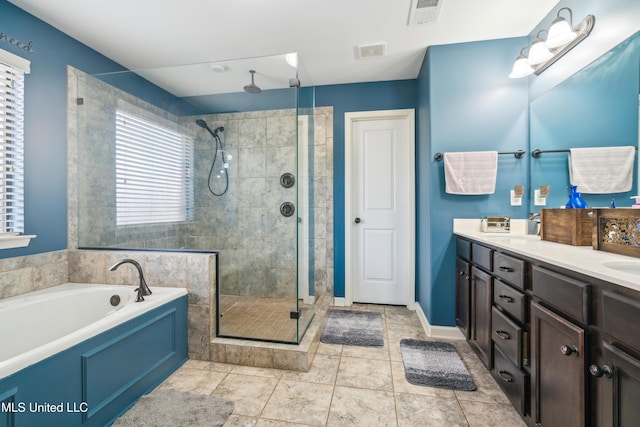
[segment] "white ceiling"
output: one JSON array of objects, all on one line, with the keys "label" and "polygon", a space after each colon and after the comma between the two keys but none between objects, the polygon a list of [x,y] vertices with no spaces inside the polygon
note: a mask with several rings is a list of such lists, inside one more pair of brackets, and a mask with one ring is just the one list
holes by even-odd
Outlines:
[{"label": "white ceiling", "polygon": [[[312,2],[305,0],[7,0],[113,60],[132,70],[146,69],[147,77],[178,96],[237,91],[250,82],[249,68],[256,69],[256,84],[265,90],[282,84],[282,78],[278,83],[265,62],[231,61],[242,58],[277,56],[298,51],[301,63],[300,78],[303,86],[411,79],[417,78],[427,46],[513,37],[528,35],[556,4],[559,0],[444,0],[437,22],[407,26],[412,0],[324,0]],[[385,57],[356,59],[356,46],[386,43]],[[200,71],[179,67],[181,78],[168,70],[150,72],[151,69],[191,65],[195,63]],[[236,81],[226,84],[226,90],[213,83],[213,79],[230,78],[237,70]],[[208,64],[223,62],[228,69],[223,73],[212,73]]]}]

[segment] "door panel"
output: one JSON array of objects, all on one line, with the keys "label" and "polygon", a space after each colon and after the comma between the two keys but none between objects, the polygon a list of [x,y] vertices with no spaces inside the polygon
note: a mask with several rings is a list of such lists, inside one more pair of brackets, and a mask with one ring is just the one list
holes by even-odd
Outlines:
[{"label": "door panel", "polygon": [[349,219],[350,225],[351,246],[347,250],[353,265],[351,272],[352,297],[354,302],[408,305],[409,286],[414,286],[411,268],[413,261],[411,216],[412,196],[411,172],[412,168],[410,119],[404,118],[377,118],[369,120],[360,120],[352,123],[352,138],[350,150],[351,168],[349,210],[353,217]]},{"label": "door panel", "polygon": [[532,352],[533,408],[534,421],[542,426],[582,427],[586,425],[586,383],[585,331],[562,317],[532,301],[531,306]]}]

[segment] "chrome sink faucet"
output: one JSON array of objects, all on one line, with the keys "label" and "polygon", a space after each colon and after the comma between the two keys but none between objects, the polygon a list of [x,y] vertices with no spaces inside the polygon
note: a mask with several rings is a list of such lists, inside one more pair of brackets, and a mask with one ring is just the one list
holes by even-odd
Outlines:
[{"label": "chrome sink faucet", "polygon": [[137,296],[135,302],[139,302],[144,301],[144,296],[152,295],[152,291],[149,288],[145,280],[142,268],[140,264],[136,261],[132,259],[123,259],[109,268],[109,271],[113,271],[117,270],[120,265],[127,263],[134,265],[138,271],[140,282],[139,287],[135,291],[137,292]]}]

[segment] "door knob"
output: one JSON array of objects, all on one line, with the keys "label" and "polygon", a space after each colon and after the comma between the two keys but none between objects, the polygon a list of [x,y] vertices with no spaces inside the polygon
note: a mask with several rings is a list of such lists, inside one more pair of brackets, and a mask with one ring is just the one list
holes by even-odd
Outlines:
[{"label": "door knob", "polygon": [[358,217],[356,217],[354,221],[357,225],[358,224],[361,222],[361,219]]}]

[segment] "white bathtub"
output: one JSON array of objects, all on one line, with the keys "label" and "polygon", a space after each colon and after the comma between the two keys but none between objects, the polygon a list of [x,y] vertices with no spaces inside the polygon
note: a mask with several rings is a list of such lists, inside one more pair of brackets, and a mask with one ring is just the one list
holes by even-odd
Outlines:
[{"label": "white bathtub", "polygon": [[[69,283],[34,292],[0,300],[0,379],[10,375],[22,369],[136,317],[143,313],[187,294],[185,288],[163,288],[151,287],[153,294],[145,297],[143,302],[135,303],[136,293],[133,286],[103,285]],[[111,305],[110,300],[113,295],[120,296],[120,303],[116,306]]]}]

